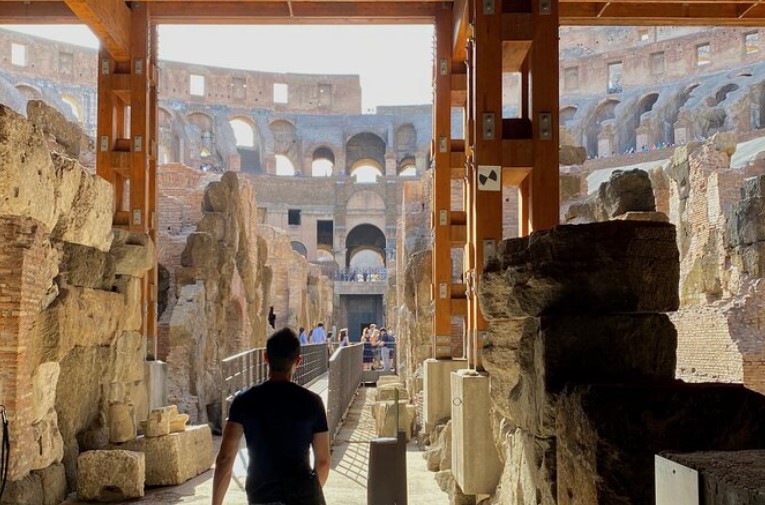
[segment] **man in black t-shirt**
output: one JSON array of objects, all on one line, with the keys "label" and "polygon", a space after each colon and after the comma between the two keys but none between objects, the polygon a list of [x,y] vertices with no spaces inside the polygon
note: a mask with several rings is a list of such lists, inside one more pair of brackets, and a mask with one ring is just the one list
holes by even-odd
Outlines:
[{"label": "man in black t-shirt", "polygon": [[[288,505],[295,503],[310,505],[324,504],[321,489],[328,477],[330,460],[329,438],[326,412],[321,398],[309,390],[291,382],[292,375],[300,361],[300,343],[294,332],[287,327],[270,336],[267,342],[266,359],[269,364],[269,380],[239,393],[233,400],[224,430],[220,451],[217,458],[213,483],[213,505],[221,505],[230,481],[233,465],[239,446],[242,434],[244,434],[249,456],[246,490],[250,505]],[[309,450],[313,447],[315,465],[312,470],[309,461]]]}]

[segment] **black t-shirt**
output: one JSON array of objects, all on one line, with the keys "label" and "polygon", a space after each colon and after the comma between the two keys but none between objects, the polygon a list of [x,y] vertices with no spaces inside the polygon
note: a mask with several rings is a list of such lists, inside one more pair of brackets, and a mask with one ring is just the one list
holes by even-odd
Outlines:
[{"label": "black t-shirt", "polygon": [[235,397],[230,408],[228,420],[243,425],[249,460],[246,485],[249,503],[265,503],[283,500],[282,490],[291,480],[308,478],[312,471],[309,460],[309,450],[315,433],[328,432],[326,412],[321,397],[307,389],[291,382],[281,381],[269,381],[243,391]]}]

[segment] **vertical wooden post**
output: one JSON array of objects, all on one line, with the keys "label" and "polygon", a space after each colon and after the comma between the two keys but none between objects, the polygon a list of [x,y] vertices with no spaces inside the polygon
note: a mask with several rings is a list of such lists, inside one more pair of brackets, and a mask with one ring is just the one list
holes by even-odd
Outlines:
[{"label": "vertical wooden post", "polygon": [[434,92],[433,127],[434,137],[433,148],[435,160],[431,219],[434,239],[433,250],[433,282],[432,297],[434,302],[433,341],[433,357],[437,359],[452,359],[451,332],[451,321],[452,273],[450,228],[451,224],[451,139],[452,15],[451,4],[444,3],[438,11],[436,17],[436,53],[434,63]]},{"label": "vertical wooden post", "polygon": [[533,40],[530,53],[530,68],[532,87],[532,117],[534,152],[534,163],[530,176],[530,217],[532,230],[550,229],[559,223],[559,86],[559,60],[558,35],[559,29],[558,0],[532,0],[533,28]]},{"label": "vertical wooden post", "polygon": [[473,134],[472,167],[468,179],[470,184],[471,208],[468,212],[468,220],[471,224],[468,231],[472,252],[471,273],[472,287],[468,301],[468,308],[471,317],[472,343],[468,359],[470,368],[482,369],[481,352],[484,334],[489,328],[479,306],[477,285],[480,280],[486,258],[493,255],[502,237],[502,41],[502,2],[498,0],[475,0],[472,5],[473,27],[473,65],[472,72],[473,94],[469,105],[473,110]]}]

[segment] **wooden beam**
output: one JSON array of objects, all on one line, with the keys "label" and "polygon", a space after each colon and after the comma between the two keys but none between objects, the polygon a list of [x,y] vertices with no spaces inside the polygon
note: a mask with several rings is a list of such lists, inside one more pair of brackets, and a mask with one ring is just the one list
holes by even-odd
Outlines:
[{"label": "wooden beam", "polygon": [[100,40],[102,44],[117,61],[126,61],[130,59],[131,39],[131,12],[123,0],[65,0],[66,4],[77,17],[88,26]]},{"label": "wooden beam", "polygon": [[23,2],[19,1],[7,2],[0,0],[0,24],[75,24],[80,22],[78,18],[72,12],[64,3],[60,2],[47,1],[43,2]]}]

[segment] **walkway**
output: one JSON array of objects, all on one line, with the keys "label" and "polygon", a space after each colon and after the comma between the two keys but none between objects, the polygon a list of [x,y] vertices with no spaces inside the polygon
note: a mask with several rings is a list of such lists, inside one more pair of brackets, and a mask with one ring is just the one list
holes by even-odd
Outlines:
[{"label": "walkway", "polygon": [[[372,417],[372,410],[375,388],[361,388],[333,445],[331,473],[325,489],[327,505],[363,505],[367,503],[366,488],[368,465],[369,442],[374,436],[374,421]],[[410,505],[449,505],[448,495],[440,490],[434,478],[434,474],[428,471],[422,453],[413,441],[407,447],[407,470],[409,490],[408,501]],[[207,505],[211,504],[212,480],[213,472],[211,470],[179,486],[166,488],[148,489],[144,499],[118,503],[137,505],[159,505],[166,504]],[[224,503],[228,505],[243,505],[247,503],[244,489],[247,455],[243,444],[235,464],[233,477]],[[310,384],[310,389],[321,395],[326,403],[328,383],[326,375]],[[221,437],[214,437],[214,444],[217,452]],[[80,505],[81,502],[68,501],[63,505]]]}]

